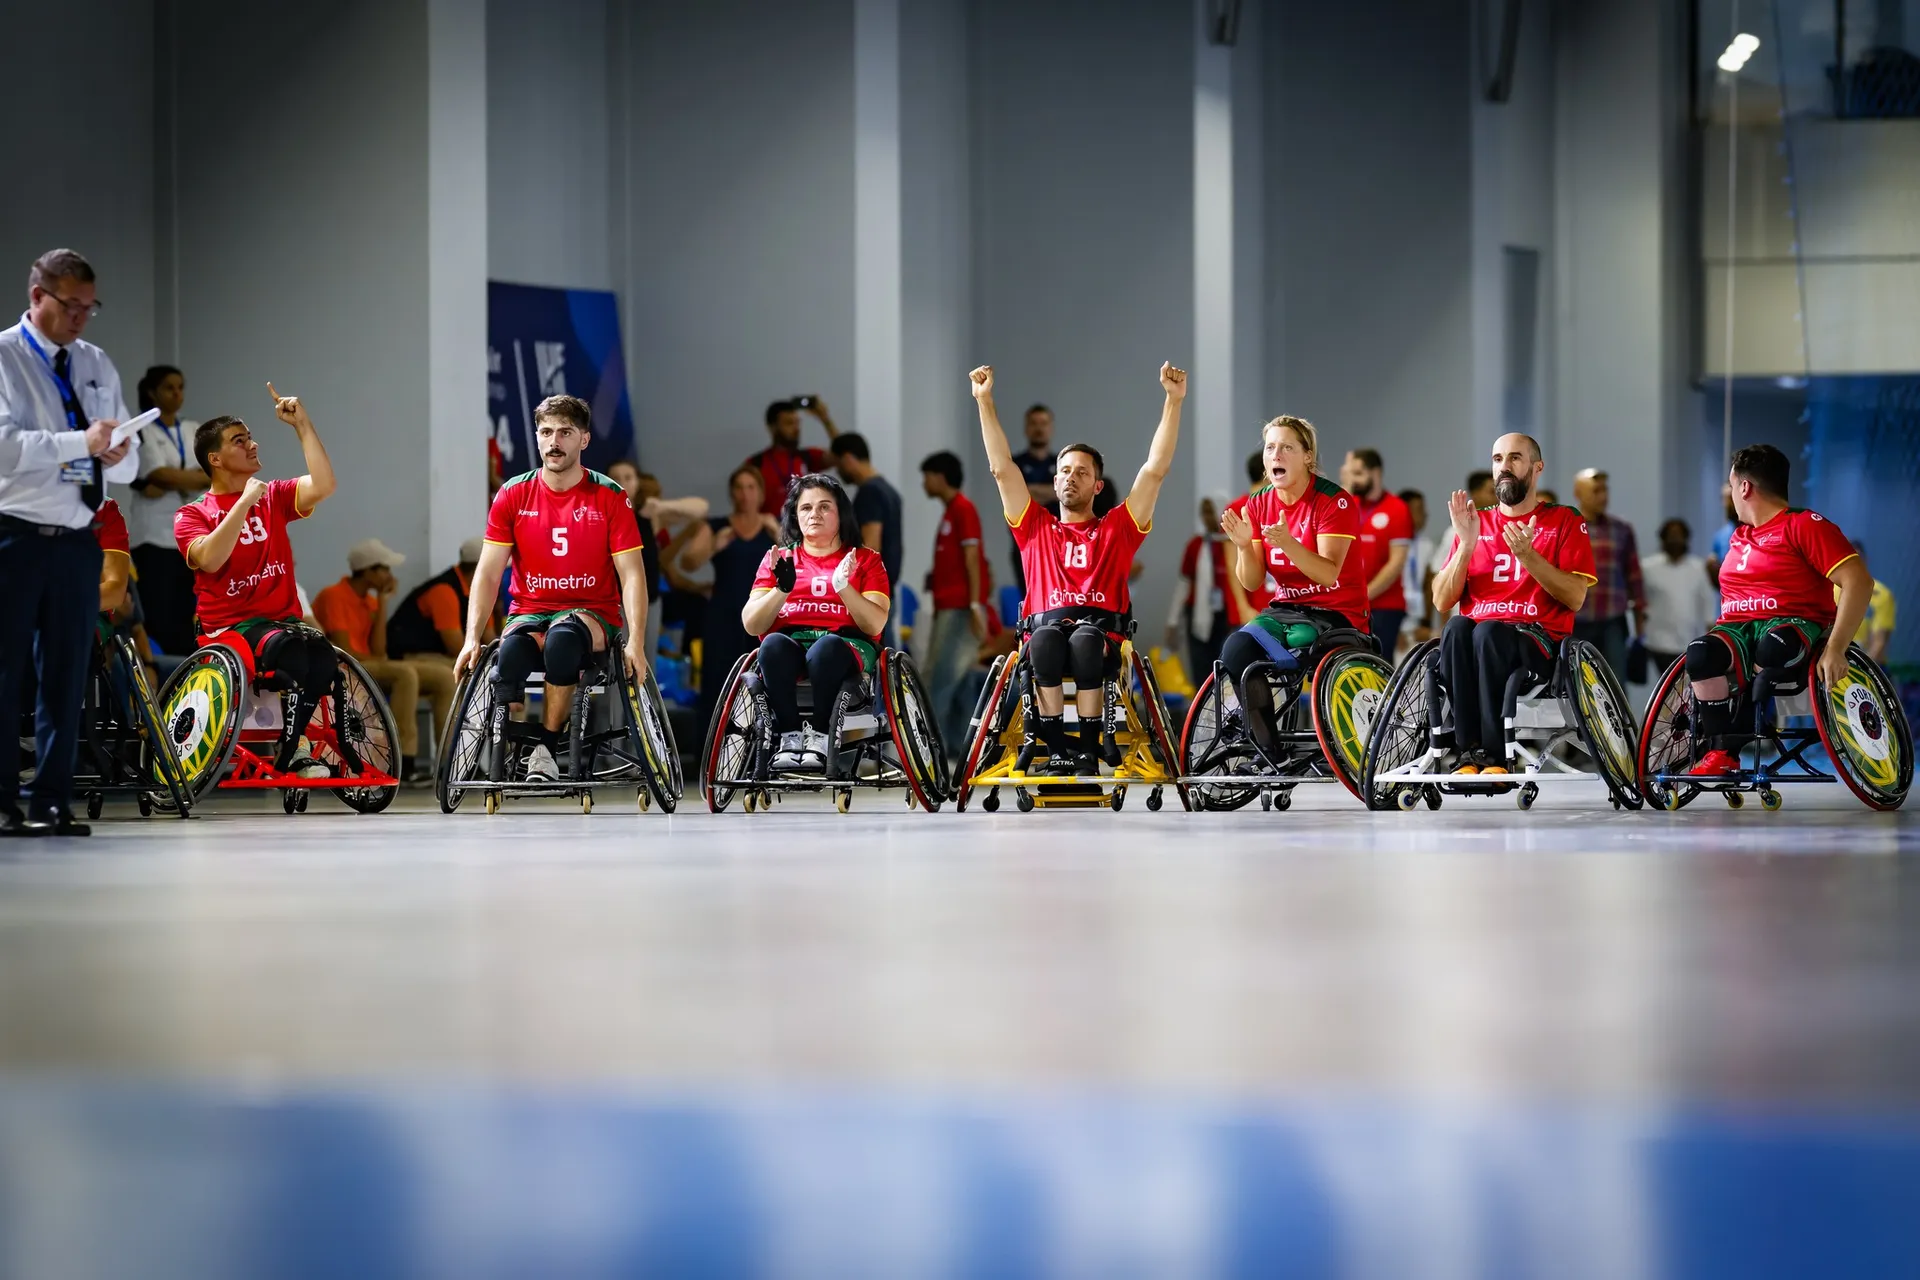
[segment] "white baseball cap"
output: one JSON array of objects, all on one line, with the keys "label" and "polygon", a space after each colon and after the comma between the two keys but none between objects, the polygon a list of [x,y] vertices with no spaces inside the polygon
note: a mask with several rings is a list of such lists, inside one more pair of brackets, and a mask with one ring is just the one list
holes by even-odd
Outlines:
[{"label": "white baseball cap", "polygon": [[484,536],[477,535],[462,542],[459,548],[459,563],[464,564],[477,564],[481,556],[485,543]]},{"label": "white baseball cap", "polygon": [[406,557],[378,540],[369,538],[356,543],[349,548],[347,556],[350,571],[357,573],[374,566],[383,566],[393,569],[403,564]]}]

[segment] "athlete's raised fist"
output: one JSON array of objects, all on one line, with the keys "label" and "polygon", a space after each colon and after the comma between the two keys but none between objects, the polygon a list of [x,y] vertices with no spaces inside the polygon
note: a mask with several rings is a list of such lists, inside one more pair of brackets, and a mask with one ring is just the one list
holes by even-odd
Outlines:
[{"label": "athlete's raised fist", "polygon": [[280,395],[269,381],[267,388],[275,403],[275,413],[277,418],[289,426],[311,425],[303,405],[298,397]]},{"label": "athlete's raised fist", "polygon": [[1183,399],[1186,393],[1188,376],[1185,370],[1174,367],[1168,362],[1163,362],[1160,372],[1160,382],[1167,395],[1174,399]]},{"label": "athlete's raised fist", "polygon": [[267,493],[267,484],[256,477],[250,477],[245,483],[241,497],[238,504],[245,508],[250,508],[258,503]]},{"label": "athlete's raised fist", "polygon": [[992,367],[983,365],[972,370],[969,376],[971,393],[977,400],[991,395],[994,382],[994,373]]},{"label": "athlete's raised fist", "polygon": [[1238,546],[1244,547],[1250,545],[1253,540],[1253,528],[1250,522],[1241,511],[1230,507],[1222,515],[1220,525],[1223,532]]},{"label": "athlete's raised fist", "polygon": [[797,570],[792,555],[776,553],[773,569],[776,588],[785,593],[792,593],[797,582]]},{"label": "athlete's raised fist", "polygon": [[1454,532],[1463,543],[1471,543],[1478,535],[1478,517],[1469,495],[1463,490],[1454,490],[1449,498],[1448,507],[1450,521]]}]

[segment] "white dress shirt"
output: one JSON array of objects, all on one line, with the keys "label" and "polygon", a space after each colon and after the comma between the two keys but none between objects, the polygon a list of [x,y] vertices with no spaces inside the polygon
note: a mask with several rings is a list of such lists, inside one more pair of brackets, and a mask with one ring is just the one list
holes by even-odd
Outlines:
[{"label": "white dress shirt", "polygon": [[[79,529],[89,526],[95,514],[82,499],[82,486],[61,480],[61,465],[89,457],[84,431],[71,429],[56,378],[26,339],[29,334],[50,363],[61,348],[38,331],[24,314],[19,324],[0,332],[0,513],[36,524]],[[69,376],[85,421],[128,418],[117,370],[102,349],[78,339],[65,348],[69,354]],[[119,463],[103,468],[103,480],[124,485],[137,476],[138,457],[132,448]]]},{"label": "white dress shirt", "polygon": [[1703,633],[1718,614],[1719,596],[1707,574],[1705,558],[1689,554],[1674,562],[1663,552],[1641,562],[1647,605],[1647,624],[1643,640],[1648,649],[1664,654],[1678,654]]},{"label": "white dress shirt", "polygon": [[[130,546],[152,545],[175,548],[174,519],[181,507],[199,499],[199,495],[166,490],[151,498],[131,488],[121,504],[128,524]],[[142,429],[138,449],[137,476],[143,477],[160,468],[197,469],[199,465],[192,452],[197,422],[181,418],[172,430],[157,420]],[[178,448],[175,439],[175,430],[178,434]]]}]

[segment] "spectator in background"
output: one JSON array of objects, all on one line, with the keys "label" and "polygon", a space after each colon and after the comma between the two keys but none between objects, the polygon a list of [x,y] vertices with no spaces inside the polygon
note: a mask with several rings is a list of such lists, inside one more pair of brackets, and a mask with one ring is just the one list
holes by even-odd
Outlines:
[{"label": "spectator in background", "polygon": [[[1896,601],[1891,589],[1881,580],[1874,577],[1867,612],[1853,639],[1853,643],[1859,644],[1876,663],[1885,664],[1892,634],[1896,624]],[[1860,556],[1863,564],[1867,564],[1866,550],[1862,541],[1855,540],[1851,543]],[[1837,604],[1840,589],[1836,586],[1835,595]]]},{"label": "spectator in background", "polygon": [[184,374],[171,364],[150,366],[137,385],[138,411],[159,410],[159,420],[143,429],[139,443],[137,472],[125,514],[148,632],[167,654],[187,655],[196,647],[193,575],[173,540],[173,521],[180,507],[208,488],[211,480],[198,466],[188,445],[199,423],[179,417],[185,393]]},{"label": "spectator in background", "polygon": [[[1045,404],[1035,403],[1026,412],[1023,425],[1027,449],[1013,457],[1028,489],[1030,498],[1057,515],[1058,505],[1052,486],[1058,458],[1051,444],[1054,422],[1052,411]],[[1025,590],[1024,570],[1017,545],[1010,544],[1011,580],[1023,595]]]},{"label": "spectator in background", "polygon": [[1167,629],[1167,648],[1179,654],[1183,647],[1190,680],[1197,686],[1213,668],[1226,637],[1253,619],[1270,599],[1265,588],[1250,593],[1241,586],[1230,567],[1231,542],[1220,528],[1220,517],[1231,501],[1224,491],[1205,496],[1199,504],[1198,531],[1186,544],[1180,567],[1181,583],[1174,593],[1173,610]]},{"label": "spectator in background", "polygon": [[679,565],[690,574],[711,563],[713,567],[712,589],[703,615],[698,741],[705,742],[706,728],[734,663],[757,644],[741,623],[741,613],[752,593],[754,580],[766,552],[773,548],[780,532],[777,516],[765,512],[761,466],[751,461],[736,468],[729,478],[730,513],[696,526],[679,557]]},{"label": "spectator in background", "polygon": [[1487,509],[1495,505],[1497,501],[1494,475],[1487,471],[1473,471],[1466,478],[1465,489],[1473,506],[1477,509]]},{"label": "spectator in background", "polygon": [[[443,660],[450,666],[463,644],[472,579],[484,544],[483,536],[476,535],[460,544],[457,564],[416,587],[393,609],[387,623],[387,652],[402,658]],[[491,619],[482,634],[483,641],[494,639],[498,628]]]},{"label": "spectator in background", "polygon": [[809,413],[825,428],[830,442],[840,434],[823,401],[817,396],[808,395],[791,400],[774,401],[765,411],[765,421],[771,440],[769,448],[749,457],[743,465],[754,467],[760,474],[763,493],[763,513],[777,517],[783,509],[789,485],[804,474],[829,469],[828,454],[819,448],[801,446],[801,411]]},{"label": "spectator in background", "polygon": [[961,490],[964,476],[961,460],[952,452],[942,451],[928,456],[921,464],[924,493],[944,505],[927,582],[931,613],[929,640],[924,647],[929,695],[942,738],[950,755],[963,751],[971,707],[963,700],[964,676],[976,661],[979,643],[987,634],[984,577],[980,551],[982,529],[977,509]]},{"label": "spectator in background", "polygon": [[1256,449],[1246,460],[1245,471],[1247,478],[1247,493],[1251,493],[1267,482],[1263,452]]},{"label": "spectator in background", "polygon": [[1703,634],[1718,614],[1719,597],[1704,557],[1690,553],[1690,527],[1683,519],[1671,518],[1662,524],[1658,533],[1662,554],[1646,562],[1643,567],[1646,608],[1646,620],[1642,635],[1651,673],[1661,673],[1686,651],[1693,639]]},{"label": "spectator in background", "polygon": [[1719,579],[1719,569],[1727,554],[1738,521],[1730,487],[1723,485],[1722,493],[1725,522],[1715,533],[1707,560],[1709,575],[1717,590]]},{"label": "spectator in background", "polygon": [[1415,533],[1403,571],[1402,592],[1410,610],[1402,626],[1403,639],[1410,645],[1424,642],[1432,636],[1431,580],[1436,548],[1435,539],[1425,533],[1429,517],[1427,502],[1421,490],[1409,488],[1399,491],[1398,496],[1406,507]]},{"label": "spectator in background", "polygon": [[1628,629],[1627,614],[1631,609],[1634,634],[1644,636],[1646,625],[1646,600],[1643,577],[1632,526],[1607,514],[1609,499],[1608,472],[1592,467],[1577,473],[1574,486],[1576,502],[1588,526],[1597,579],[1588,592],[1575,622],[1572,634],[1595,645],[1624,681],[1627,669]]},{"label": "spectator in background", "polygon": [[1549,489],[1542,489],[1538,491],[1541,502],[1559,505],[1559,500],[1556,491]]},{"label": "spectator in background", "polygon": [[[903,500],[897,489],[874,469],[867,440],[857,433],[844,432],[835,437],[831,449],[841,481],[858,487],[851,500],[859,528],[858,542],[879,555],[886,570],[895,613],[898,609],[898,586],[903,560]],[[886,647],[896,647],[897,643],[892,613],[881,638]]]},{"label": "spectator in background", "polygon": [[661,487],[657,478],[640,470],[632,460],[620,459],[609,465],[607,473],[624,491],[640,532],[644,573],[646,577],[649,605],[643,642],[650,666],[658,655],[658,643],[663,620],[659,604],[661,591],[663,531],[669,521],[702,521],[708,513],[708,500],[698,497],[668,500],[661,497]]},{"label": "spectator in background", "polygon": [[1383,656],[1392,656],[1408,609],[1402,581],[1415,531],[1409,511],[1399,497],[1385,488],[1383,459],[1377,450],[1365,448],[1349,451],[1340,469],[1340,482],[1357,499],[1361,529],[1357,547],[1369,603],[1370,630]]},{"label": "spectator in background", "polygon": [[398,728],[402,758],[401,781],[416,784],[432,779],[431,766],[419,756],[418,702],[423,693],[430,699],[434,725],[449,724],[456,680],[451,666],[429,660],[388,658],[387,601],[398,585],[391,570],[404,562],[405,557],[376,539],[365,539],[348,548],[349,575],[321,590],[313,600],[314,616],[332,644],[352,654],[387,694]]}]

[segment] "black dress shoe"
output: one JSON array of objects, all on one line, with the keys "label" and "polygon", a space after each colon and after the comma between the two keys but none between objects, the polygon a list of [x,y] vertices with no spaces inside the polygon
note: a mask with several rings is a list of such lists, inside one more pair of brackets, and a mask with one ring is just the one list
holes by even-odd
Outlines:
[{"label": "black dress shoe", "polygon": [[49,812],[34,815],[26,825],[39,828],[38,834],[72,837],[86,837],[92,835],[89,823],[77,821],[69,811]]},{"label": "black dress shoe", "polygon": [[44,836],[52,834],[52,824],[29,820],[17,810],[0,815],[0,838],[27,838]]}]

